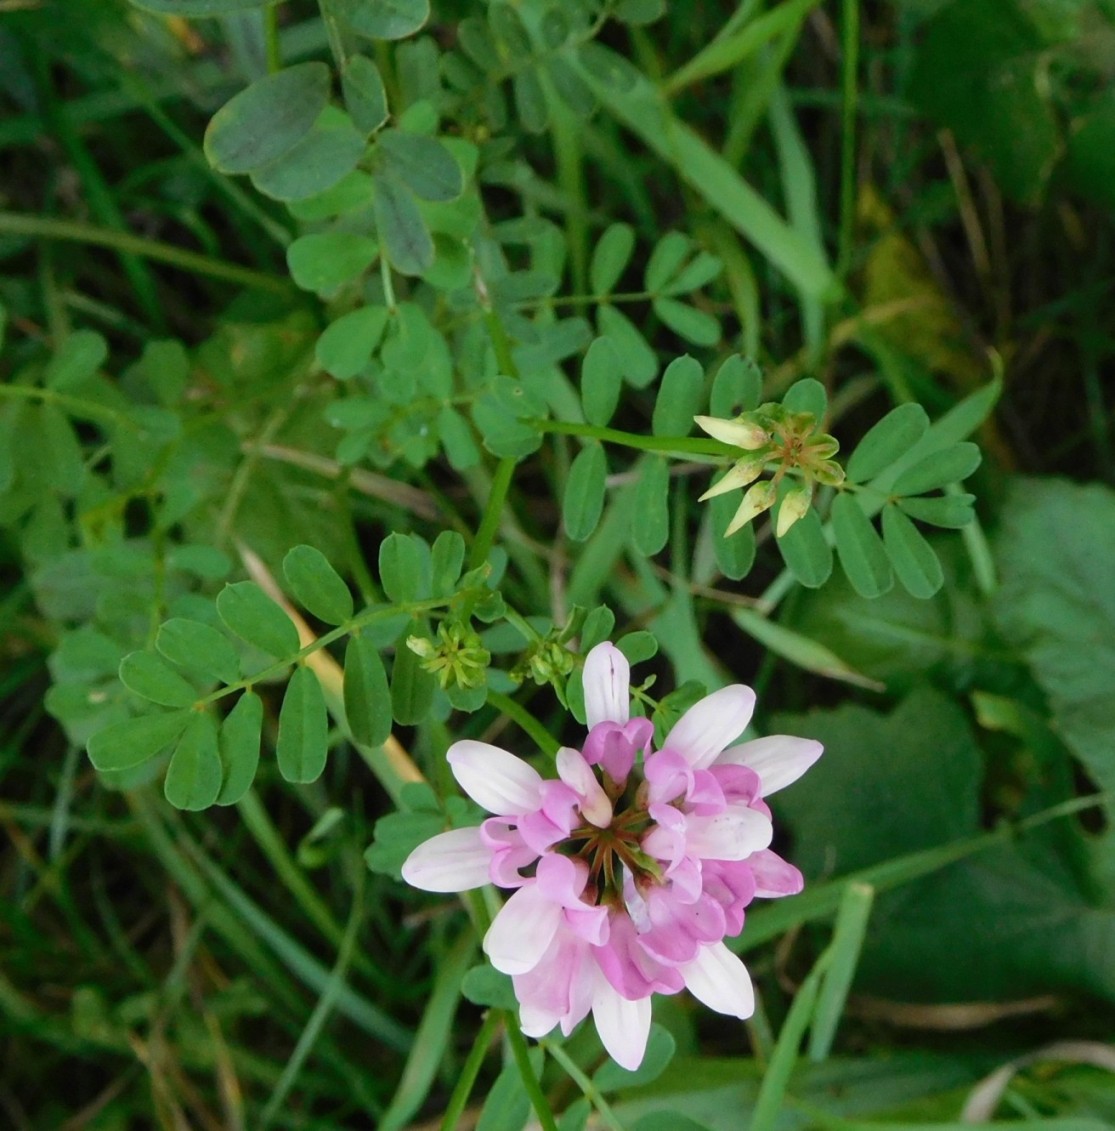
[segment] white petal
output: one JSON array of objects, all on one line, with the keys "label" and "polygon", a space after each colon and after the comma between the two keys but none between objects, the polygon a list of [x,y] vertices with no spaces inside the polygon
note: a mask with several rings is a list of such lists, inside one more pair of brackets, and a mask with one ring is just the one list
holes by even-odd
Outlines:
[{"label": "white petal", "polygon": [[633,1002],[623,998],[601,974],[594,994],[592,1009],[594,1022],[606,1051],[620,1066],[630,1071],[637,1069],[643,1060],[649,1035],[652,1015],[651,999],[647,997]]},{"label": "white petal", "polygon": [[731,806],[723,813],[707,817],[692,816],[688,819],[686,833],[686,855],[697,858],[734,861],[745,859],[754,852],[767,848],[772,840],[773,828],[770,820],[761,813],[743,806]]},{"label": "white petal", "polygon": [[756,699],[754,691],[744,685],[736,684],[721,689],[694,704],[682,717],[667,736],[663,749],[673,750],[682,755],[694,769],[708,768],[728,744],[743,732],[751,718]]},{"label": "white petal", "polygon": [[758,425],[736,419],[725,419],[706,416],[694,416],[697,425],[708,434],[724,443],[746,450],[757,450],[769,442],[770,436]]},{"label": "white petal", "polygon": [[402,878],[413,887],[432,892],[460,892],[480,887],[490,882],[489,869],[494,851],[482,842],[479,826],[448,831],[437,835],[424,842],[412,851],[402,866]]},{"label": "white petal", "polygon": [[518,816],[535,811],[540,807],[542,778],[529,764],[512,754],[489,744],[473,740],[462,740],[452,745],[447,753],[447,759],[458,782],[467,794],[487,811],[502,816]]},{"label": "white petal", "polygon": [[750,1017],[754,1011],[754,991],[749,974],[743,962],[722,943],[715,943],[701,948],[697,958],[679,969],[691,994],[704,1004],[715,1011],[742,1019]]},{"label": "white petal", "polygon": [[583,683],[585,698],[587,722],[589,729],[604,721],[627,724],[630,714],[630,665],[624,654],[610,642],[604,642],[591,649],[586,658],[583,673]]},{"label": "white petal", "polygon": [[613,814],[613,806],[591,767],[580,752],[572,748],[562,747],[556,755],[556,766],[560,779],[576,792],[581,799],[579,807],[584,818],[600,829],[610,826]]},{"label": "white petal", "polygon": [[483,949],[496,969],[510,975],[526,973],[534,968],[542,958],[553,939],[560,924],[562,913],[561,906],[544,897],[531,883],[515,892],[496,916],[483,941]]},{"label": "white petal", "polygon": [[761,781],[761,795],[765,797],[795,781],[818,760],[824,749],[819,741],[783,735],[773,735],[744,743],[726,750],[716,761],[720,764],[737,764],[746,766],[755,771]]}]

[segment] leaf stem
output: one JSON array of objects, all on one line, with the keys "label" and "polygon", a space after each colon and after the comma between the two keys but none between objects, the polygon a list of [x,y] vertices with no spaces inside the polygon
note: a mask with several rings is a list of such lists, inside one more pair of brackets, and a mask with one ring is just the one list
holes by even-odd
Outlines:
[{"label": "leaf stem", "polygon": [[515,1017],[508,1011],[500,1011],[505,1018],[507,1035],[514,1059],[519,1069],[525,1088],[543,1131],[558,1131],[556,1120],[530,1062],[528,1046]]},{"label": "leaf stem", "polygon": [[477,568],[486,562],[502,517],[504,507],[517,461],[512,458],[503,458],[497,466],[492,481],[491,491],[470,553],[470,568]]},{"label": "leaf stem", "polygon": [[442,1131],[454,1131],[462,1115],[489,1047],[502,1020],[500,1012],[493,1009],[488,1012],[457,1078],[457,1082],[446,1109],[440,1127]]},{"label": "leaf stem", "polygon": [[287,294],[292,286],[287,280],[136,235],[85,223],[9,212],[0,212],[0,234],[83,243],[141,256],[193,273],[248,287]]},{"label": "leaf stem", "polygon": [[543,753],[552,758],[560,747],[559,743],[536,718],[516,701],[505,694],[489,690],[487,700],[488,704],[495,708],[512,720],[531,738]]},{"label": "leaf stem", "polygon": [[854,237],[856,196],[856,116],[859,43],[859,0],[843,0],[842,15],[841,76],[841,174],[840,219],[837,266],[837,277],[844,279],[850,265]]},{"label": "leaf stem", "polygon": [[624,1127],[590,1077],[586,1075],[561,1046],[545,1037],[539,1043],[579,1087],[582,1093],[597,1111],[603,1124],[615,1131],[625,1131]]}]

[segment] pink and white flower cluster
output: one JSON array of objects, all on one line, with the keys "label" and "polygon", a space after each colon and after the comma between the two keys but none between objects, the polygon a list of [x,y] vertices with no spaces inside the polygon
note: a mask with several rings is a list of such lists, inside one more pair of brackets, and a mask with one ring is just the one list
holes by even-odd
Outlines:
[{"label": "pink and white flower cluster", "polygon": [[492,815],[478,827],[448,831],[423,843],[407,858],[402,875],[413,886],[436,892],[459,892],[491,883],[513,891],[484,937],[483,948],[494,967],[512,977],[524,1033],[539,1038],[558,1025],[566,1036],[591,1012],[604,1046],[620,1065],[633,1070],[643,1059],[651,1021],[651,994],[673,994],[684,988],[713,1010],[744,1019],[754,1010],[753,988],[744,964],[722,941],[742,930],[745,908],[754,897],[776,897],[801,891],[801,873],[771,850],[772,824],[765,797],[795,780],[822,754],[818,741],[778,735],[733,745],[749,723],[756,697],[745,685],[726,686],[689,708],[655,752],[651,721],[630,715],[630,666],[620,650],[606,642],[590,650],[585,662],[584,685],[589,731],[582,750],[563,748],[556,754],[557,780],[545,780],[528,763],[497,747],[471,740],[456,742],[446,756],[463,791]]}]

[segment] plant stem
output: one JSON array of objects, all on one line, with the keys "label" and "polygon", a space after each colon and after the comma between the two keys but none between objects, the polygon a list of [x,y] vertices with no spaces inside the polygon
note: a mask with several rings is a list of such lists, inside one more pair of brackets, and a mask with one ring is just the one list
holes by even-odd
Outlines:
[{"label": "plant stem", "polygon": [[291,291],[292,285],[287,280],[132,234],[85,223],[0,211],[0,234],[84,243],[145,257],[192,273],[246,286],[285,294]]},{"label": "plant stem", "polygon": [[507,1011],[501,1011],[505,1019],[507,1027],[507,1035],[515,1061],[519,1069],[526,1090],[543,1131],[558,1131],[556,1120],[530,1063],[528,1046],[514,1016]]},{"label": "plant stem", "polygon": [[583,1094],[598,1112],[602,1123],[614,1131],[625,1131],[623,1125],[616,1116],[591,1078],[587,1076],[565,1051],[557,1044],[548,1039],[544,1039],[539,1043],[557,1062],[577,1085]]},{"label": "plant stem", "polygon": [[733,455],[737,450],[719,441],[694,437],[658,437],[632,433],[610,428],[567,421],[534,419],[526,422],[541,432],[571,435],[591,438],[643,451],[724,457]]},{"label": "plant stem", "polygon": [[856,118],[859,41],[859,0],[843,0],[842,17],[841,80],[841,190],[840,223],[837,263],[837,275],[842,281],[845,277],[851,261],[855,225],[856,189]]},{"label": "plant stem", "polygon": [[503,693],[489,691],[487,699],[488,704],[495,708],[515,722],[536,744],[547,756],[553,757],[560,747],[559,743],[538,720],[517,702]]},{"label": "plant stem", "polygon": [[474,570],[485,563],[492,546],[502,515],[513,474],[517,461],[511,458],[500,459],[493,477],[491,491],[470,554],[469,564]]},{"label": "plant stem", "polygon": [[488,1012],[458,1076],[457,1083],[451,1096],[440,1126],[442,1131],[453,1131],[463,1113],[487,1051],[502,1019],[499,1011],[493,1009]]},{"label": "plant stem", "polygon": [[282,69],[281,47],[278,32],[278,10],[277,5],[270,5],[263,10],[264,34],[267,69],[269,73],[275,73]]}]

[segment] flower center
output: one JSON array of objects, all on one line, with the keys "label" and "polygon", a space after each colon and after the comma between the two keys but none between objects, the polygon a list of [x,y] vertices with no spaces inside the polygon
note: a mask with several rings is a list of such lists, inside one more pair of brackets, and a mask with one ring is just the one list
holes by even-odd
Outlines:
[{"label": "flower center", "polygon": [[623,905],[624,868],[639,886],[662,881],[662,870],[658,863],[641,849],[641,840],[654,821],[641,806],[634,804],[616,812],[609,827],[601,828],[586,822],[572,830],[569,836],[555,848],[558,852],[583,860],[590,874],[582,897],[590,904],[604,904]]}]

